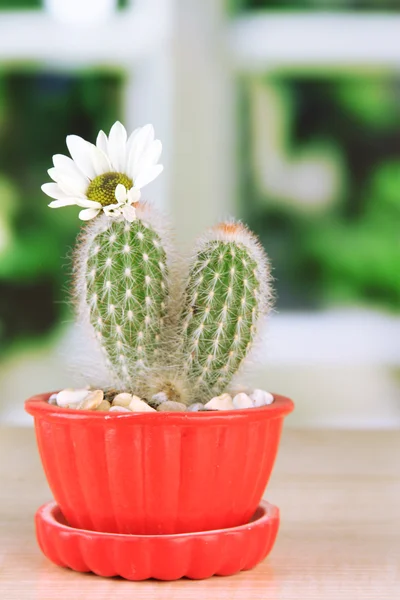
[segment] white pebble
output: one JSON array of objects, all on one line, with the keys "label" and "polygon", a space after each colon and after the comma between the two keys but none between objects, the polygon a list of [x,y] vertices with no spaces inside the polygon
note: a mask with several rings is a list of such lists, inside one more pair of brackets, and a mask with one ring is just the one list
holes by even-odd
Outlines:
[{"label": "white pebble", "polygon": [[86,389],[66,389],[61,391],[57,395],[57,405],[61,407],[76,406],[82,402],[86,398],[90,392]]},{"label": "white pebble", "polygon": [[115,405],[109,409],[109,412],[133,412],[128,408],[123,406]]},{"label": "white pebble", "polygon": [[151,403],[155,405],[156,406],[167,401],[168,401],[168,397],[166,393],[164,392],[160,392],[152,396],[151,401]]},{"label": "white pebble", "polygon": [[204,405],[206,410],[233,410],[234,408],[233,402],[231,396],[226,393],[219,396],[213,397],[209,402]]},{"label": "white pebble", "polygon": [[170,401],[168,400],[165,402],[161,402],[163,403],[159,404],[157,410],[162,412],[166,411],[167,412],[171,411],[172,412],[181,412],[186,411],[186,405],[182,403],[174,401]]},{"label": "white pebble", "polygon": [[52,405],[57,405],[57,393],[55,393],[51,395],[48,400],[48,403]]},{"label": "white pebble", "polygon": [[105,400],[103,400],[96,409],[98,411],[109,411],[111,406],[109,401]]},{"label": "white pebble", "polygon": [[273,395],[271,393],[264,391],[260,389],[255,389],[250,396],[251,401],[252,400],[254,408],[255,407],[261,407],[273,403],[274,399]]},{"label": "white pebble", "polygon": [[82,410],[93,410],[97,409],[99,405],[100,405],[104,398],[104,394],[102,390],[94,390],[88,394],[86,398],[79,404],[78,408]]},{"label": "white pebble", "polygon": [[117,395],[113,398],[112,404],[113,406],[117,406],[128,407],[131,401],[133,396],[131,394],[127,393],[121,393]]},{"label": "white pebble", "polygon": [[155,409],[150,406],[145,402],[137,396],[133,395],[131,401],[129,405],[129,409],[134,412],[156,412]]},{"label": "white pebble", "polygon": [[236,395],[233,399],[233,404],[236,410],[237,409],[253,408],[254,406],[252,401],[246,393],[241,392]]},{"label": "white pebble", "polygon": [[203,411],[205,410],[205,406],[201,402],[197,402],[192,404],[187,408],[187,411],[192,412],[196,412]]}]

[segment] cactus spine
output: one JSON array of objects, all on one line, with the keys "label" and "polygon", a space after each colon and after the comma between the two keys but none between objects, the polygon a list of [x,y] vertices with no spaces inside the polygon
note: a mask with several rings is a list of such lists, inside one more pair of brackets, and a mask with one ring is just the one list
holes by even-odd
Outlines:
[{"label": "cactus spine", "polygon": [[[168,282],[169,263],[164,234],[159,224],[150,223],[143,208],[132,223],[100,216],[85,234],[78,254],[81,266],[79,270],[77,293],[83,297],[83,309],[112,368],[115,384],[125,389],[139,390],[149,400],[154,393],[164,392],[166,397],[188,403],[195,400],[206,401],[212,396],[225,391],[232,378],[249,352],[257,333],[260,318],[269,311],[271,295],[269,267],[265,253],[254,236],[241,223],[223,223],[210,230],[199,243],[196,254],[191,262],[183,295],[172,304],[167,301],[169,290],[176,294],[176,287]],[[175,324],[175,330],[170,329],[166,322]]]},{"label": "cactus spine", "polygon": [[258,321],[269,309],[271,296],[268,263],[265,253],[254,236],[241,223],[224,223],[211,230],[200,244],[195,257],[191,265],[184,298],[184,304],[181,316],[181,344],[183,371],[193,390],[194,398],[202,400],[209,399],[211,394],[217,394],[223,392],[249,351],[256,334]]},{"label": "cactus spine", "polygon": [[75,295],[82,329],[89,325],[106,357],[111,373],[103,371],[100,357],[95,358],[96,376],[105,381],[105,386],[115,386],[138,393],[155,403],[155,395],[185,402],[209,399],[210,395],[223,392],[251,348],[258,329],[258,321],[269,311],[271,294],[268,262],[265,253],[255,237],[240,223],[223,223],[208,232],[199,244],[183,288],[174,279],[175,268],[164,225],[151,208],[140,202],[141,189],[157,177],[163,168],[158,162],[162,148],[160,140],[154,139],[154,129],[150,124],[137,129],[129,136],[121,123],[117,122],[112,126],[108,137],[102,130],[93,145],[78,136],[68,136],[67,143],[71,156],[54,155],[52,168],[48,172],[53,181],[42,185],[43,191],[54,200],[48,205],[53,208],[76,205],[80,207],[79,218],[84,221],[93,220],[82,236],[76,252],[76,278]]},{"label": "cactus spine", "polygon": [[[78,281],[78,288],[84,287],[83,299],[84,309],[112,369],[116,383],[130,389],[135,379],[155,363],[159,349],[161,332],[165,315],[168,286],[167,278],[168,274],[166,251],[160,234],[143,218],[136,218],[131,224],[123,219],[115,220],[102,215],[94,223],[85,235],[78,252],[81,271]],[[79,288],[78,295],[82,292]]]}]

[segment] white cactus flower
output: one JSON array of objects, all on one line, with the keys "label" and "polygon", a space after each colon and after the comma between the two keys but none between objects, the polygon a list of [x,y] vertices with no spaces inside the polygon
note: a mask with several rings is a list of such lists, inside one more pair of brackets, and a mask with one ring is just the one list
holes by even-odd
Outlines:
[{"label": "white cactus flower", "polygon": [[58,154],[53,156],[54,167],[47,171],[54,182],[42,185],[42,190],[49,196],[55,199],[48,205],[52,208],[76,205],[84,209],[80,211],[79,218],[86,221],[95,217],[102,211],[111,218],[123,215],[125,219],[131,222],[135,217],[134,205],[140,198],[140,189],[158,177],[164,167],[158,163],[162,149],[161,141],[154,139],[154,129],[151,124],[137,129],[128,137],[125,128],[119,121],[112,126],[108,138],[103,131],[99,132],[95,145],[75,135],[67,136],[67,146],[72,158]]},{"label": "white cactus flower", "polygon": [[116,216],[123,215],[126,220],[132,223],[136,217],[136,212],[134,204],[140,200],[141,191],[133,187],[131,189],[127,190],[123,184],[119,183],[115,189],[115,196],[117,203],[108,205],[103,207],[104,213],[108,216]]}]

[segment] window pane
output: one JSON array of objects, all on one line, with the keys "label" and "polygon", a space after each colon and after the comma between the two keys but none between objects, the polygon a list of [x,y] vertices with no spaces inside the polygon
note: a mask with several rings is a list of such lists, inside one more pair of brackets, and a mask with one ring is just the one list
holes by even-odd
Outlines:
[{"label": "window pane", "polygon": [[123,77],[117,72],[90,71],[79,74],[37,72],[28,70],[14,71],[3,69],[0,76],[0,354],[13,342],[41,335],[65,318],[69,296],[68,286],[70,267],[64,269],[66,248],[72,248],[79,226],[76,207],[50,211],[47,205],[50,200],[40,189],[41,184],[50,180],[46,170],[51,166],[51,156],[57,153],[68,154],[65,139],[67,134],[74,133],[94,141],[99,128],[108,129],[120,114]]},{"label": "window pane", "polygon": [[[43,6],[43,0],[0,0],[0,10],[13,10],[26,9],[24,10],[41,9]],[[125,8],[129,5],[129,0],[118,0],[118,8]]]},{"label": "window pane", "polygon": [[396,11],[400,10],[399,0],[230,0],[230,5],[233,11],[264,10],[280,10],[329,10],[342,11],[346,10],[353,11],[382,11],[389,10]]},{"label": "window pane", "polygon": [[42,0],[0,0],[0,10],[6,10],[29,9],[36,9],[41,8],[42,4]]},{"label": "window pane", "polygon": [[294,308],[360,304],[384,307],[398,311],[400,306],[400,251],[399,236],[400,214],[400,78],[376,73],[368,75],[338,75],[324,78],[316,75],[279,75],[262,78],[246,78],[241,85],[241,153],[240,160],[242,216],[261,237],[274,264],[280,307]]}]

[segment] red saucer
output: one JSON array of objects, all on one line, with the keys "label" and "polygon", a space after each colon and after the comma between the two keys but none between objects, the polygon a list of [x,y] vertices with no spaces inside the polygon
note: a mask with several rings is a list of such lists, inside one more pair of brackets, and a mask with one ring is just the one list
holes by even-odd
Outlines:
[{"label": "red saucer", "polygon": [[279,508],[265,502],[261,503],[251,521],[247,525],[211,531],[183,534],[161,535],[138,535],[107,533],[72,528],[66,522],[56,502],[49,502],[38,509],[35,518],[38,543],[45,556],[58,565],[82,572],[91,572],[104,577],[120,576],[126,579],[136,581],[152,578],[163,580],[174,580],[186,577],[193,579],[203,579],[216,575],[231,575],[239,571],[251,569],[266,557],[271,550],[275,541],[279,525]]}]

